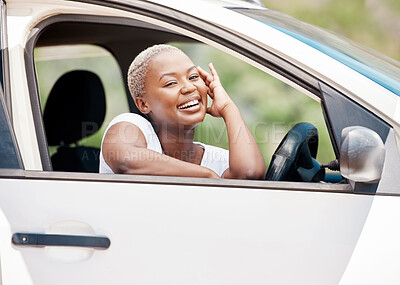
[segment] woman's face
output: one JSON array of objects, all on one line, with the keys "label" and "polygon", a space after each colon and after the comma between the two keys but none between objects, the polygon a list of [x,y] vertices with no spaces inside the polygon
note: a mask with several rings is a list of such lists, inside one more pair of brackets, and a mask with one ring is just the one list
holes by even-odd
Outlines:
[{"label": "woman's face", "polygon": [[149,115],[153,121],[161,127],[170,129],[181,128],[190,129],[203,121],[206,113],[207,103],[207,88],[204,82],[200,77],[196,67],[190,59],[184,53],[177,51],[169,51],[158,54],[152,58],[148,67],[145,83],[145,94],[143,98],[147,103],[150,111]]}]

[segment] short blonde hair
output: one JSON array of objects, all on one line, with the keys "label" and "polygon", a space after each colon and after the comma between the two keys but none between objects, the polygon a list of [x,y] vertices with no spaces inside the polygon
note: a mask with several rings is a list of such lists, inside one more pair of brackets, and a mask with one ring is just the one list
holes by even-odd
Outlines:
[{"label": "short blonde hair", "polygon": [[181,50],[175,47],[169,45],[161,44],[157,44],[159,45],[154,45],[144,50],[135,57],[130,66],[128,71],[127,78],[128,85],[132,98],[144,96],[145,92],[145,79],[150,61],[155,56],[163,52],[172,51],[177,51],[182,52]]}]

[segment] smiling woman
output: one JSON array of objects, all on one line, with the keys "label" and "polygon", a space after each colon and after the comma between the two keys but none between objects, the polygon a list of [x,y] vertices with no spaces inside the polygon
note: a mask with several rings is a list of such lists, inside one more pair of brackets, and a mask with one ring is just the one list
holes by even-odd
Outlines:
[{"label": "smiling woman", "polygon": [[[266,166],[262,155],[254,139],[242,118],[239,111],[222,86],[218,75],[212,64],[209,65],[211,74],[194,65],[188,56],[175,47],[167,45],[155,45],[145,50],[134,59],[128,72],[128,84],[138,110],[148,118],[143,118],[136,114],[123,114],[116,117],[110,124],[104,135],[100,157],[100,172],[176,176],[251,179],[264,179]],[[229,143],[229,151],[216,147],[194,142],[194,131],[196,126],[204,120],[206,113],[214,117],[222,117],[226,125]],[[212,99],[211,107],[207,107],[207,93]]]}]

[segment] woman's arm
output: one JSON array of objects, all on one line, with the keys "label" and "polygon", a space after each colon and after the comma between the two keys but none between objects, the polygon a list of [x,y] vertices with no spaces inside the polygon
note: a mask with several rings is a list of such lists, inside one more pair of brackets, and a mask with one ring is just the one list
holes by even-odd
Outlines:
[{"label": "woman's arm", "polygon": [[213,101],[211,106],[206,111],[214,117],[221,117],[224,119],[227,129],[229,144],[229,168],[222,174],[222,178],[250,179],[265,179],[266,167],[265,162],[256,142],[244,121],[237,107],[231,99],[221,84],[218,74],[212,64],[209,64],[211,75],[199,67],[198,68],[200,74],[209,89],[208,92]]},{"label": "woman's arm", "polygon": [[144,136],[141,130],[136,125],[126,122],[121,122],[112,126],[107,132],[102,145],[102,152],[105,160],[114,173],[125,174],[153,175],[172,176],[197,177],[220,178],[215,172],[205,167],[198,165],[182,161],[166,155],[147,149],[147,144]]}]

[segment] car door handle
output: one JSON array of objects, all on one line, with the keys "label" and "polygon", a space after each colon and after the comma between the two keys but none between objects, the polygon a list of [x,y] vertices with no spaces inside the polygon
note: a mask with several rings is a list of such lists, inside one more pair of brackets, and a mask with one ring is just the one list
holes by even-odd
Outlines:
[{"label": "car door handle", "polygon": [[94,236],[69,235],[55,234],[47,234],[25,233],[14,233],[12,237],[12,243],[16,245],[31,246],[36,246],[38,247],[51,246],[82,247],[98,249],[105,249],[109,248],[110,244],[110,239],[106,237]]}]

